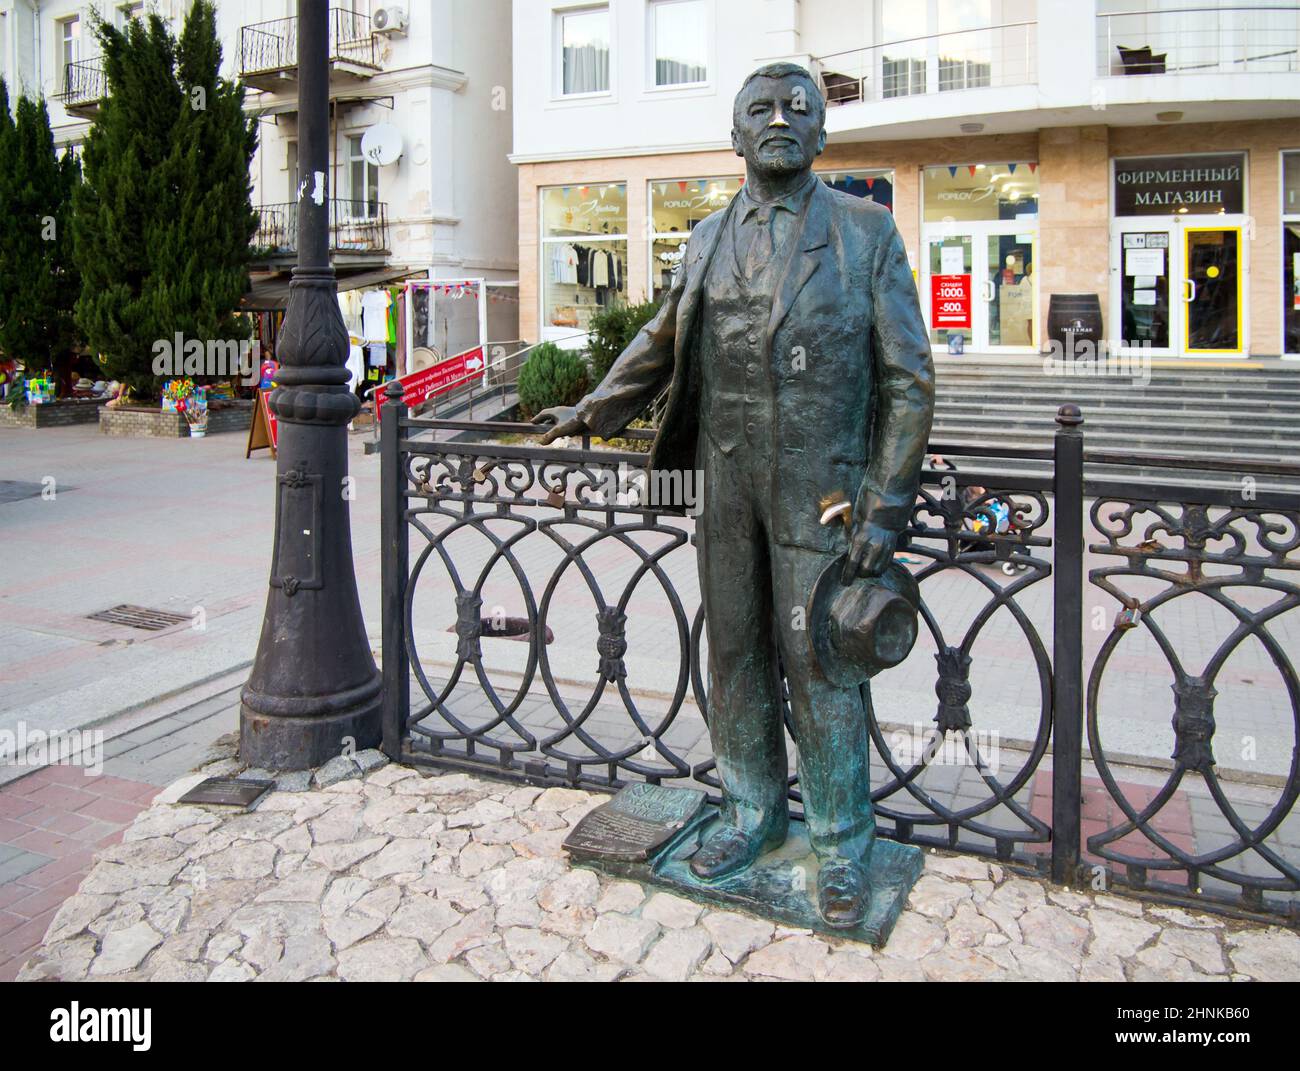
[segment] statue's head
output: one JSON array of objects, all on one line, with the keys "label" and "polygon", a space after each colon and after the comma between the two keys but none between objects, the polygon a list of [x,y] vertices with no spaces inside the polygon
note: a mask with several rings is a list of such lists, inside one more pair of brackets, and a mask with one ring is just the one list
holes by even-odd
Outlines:
[{"label": "statue's head", "polygon": [[815,159],[825,148],[825,101],[812,75],[795,63],[782,62],[761,66],[747,77],[734,101],[732,143],[737,155],[744,157],[749,168],[759,173],[779,174],[810,170]]}]

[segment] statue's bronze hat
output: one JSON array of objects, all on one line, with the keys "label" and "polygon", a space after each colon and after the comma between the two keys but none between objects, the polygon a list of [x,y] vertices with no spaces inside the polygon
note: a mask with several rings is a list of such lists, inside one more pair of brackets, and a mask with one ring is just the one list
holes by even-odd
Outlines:
[{"label": "statue's bronze hat", "polygon": [[844,559],[841,555],[825,568],[814,585],[806,607],[807,632],[813,653],[822,674],[831,682],[844,686],[865,682],[880,671],[901,664],[914,645],[918,634],[919,585],[909,571],[899,563],[891,563],[880,577],[857,579],[845,586],[841,581]]}]

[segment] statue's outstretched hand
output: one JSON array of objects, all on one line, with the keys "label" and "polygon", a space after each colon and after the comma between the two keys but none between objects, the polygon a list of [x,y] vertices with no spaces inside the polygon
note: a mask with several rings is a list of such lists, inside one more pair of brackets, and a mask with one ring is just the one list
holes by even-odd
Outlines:
[{"label": "statue's outstretched hand", "polygon": [[551,424],[552,426],[539,440],[539,445],[547,445],[558,438],[585,433],[587,429],[582,420],[577,416],[576,409],[570,406],[556,406],[542,410],[534,416],[532,422],[536,424]]}]

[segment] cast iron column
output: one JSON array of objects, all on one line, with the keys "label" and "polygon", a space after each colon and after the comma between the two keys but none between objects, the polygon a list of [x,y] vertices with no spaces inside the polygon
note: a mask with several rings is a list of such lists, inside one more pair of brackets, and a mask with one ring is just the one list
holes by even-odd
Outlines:
[{"label": "cast iron column", "polygon": [[276,770],[298,770],[320,765],[352,746],[359,750],[377,745],[380,736],[381,682],[366,636],[355,579],[350,534],[347,482],[347,426],[360,407],[347,382],[348,334],[337,303],[335,274],[329,262],[328,6],[325,0],[298,0],[299,147],[298,252],[280,344],[277,388],[269,400],[279,424],[275,542],[264,622],[252,672],[241,698],[240,755],[249,765]]}]

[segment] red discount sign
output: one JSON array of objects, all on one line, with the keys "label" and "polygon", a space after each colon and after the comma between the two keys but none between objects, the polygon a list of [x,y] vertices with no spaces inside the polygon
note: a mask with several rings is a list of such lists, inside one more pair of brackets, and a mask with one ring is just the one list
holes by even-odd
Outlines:
[{"label": "red discount sign", "polygon": [[932,303],[931,328],[936,329],[969,329],[972,324],[971,316],[972,302],[971,275],[967,274],[931,275]]},{"label": "red discount sign", "polygon": [[[408,374],[398,379],[403,388],[402,402],[409,408],[414,408],[464,382],[484,368],[482,347],[477,347],[426,368]],[[380,412],[387,399],[383,389],[376,392],[377,402]]]},{"label": "red discount sign", "polygon": [[259,390],[259,403],[261,407],[271,446],[278,447],[278,418],[269,403],[270,390]]}]

